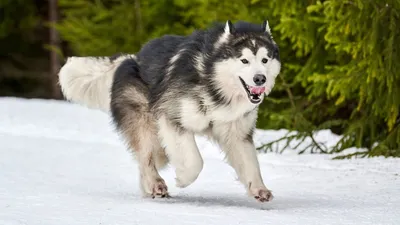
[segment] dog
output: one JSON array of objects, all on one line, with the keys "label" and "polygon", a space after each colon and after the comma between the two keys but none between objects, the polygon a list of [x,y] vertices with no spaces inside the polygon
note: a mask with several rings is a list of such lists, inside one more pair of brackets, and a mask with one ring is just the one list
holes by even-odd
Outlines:
[{"label": "dog", "polygon": [[170,163],[173,167],[176,175],[176,186],[183,188],[191,184],[197,179],[203,168],[203,160],[195,141],[195,135],[204,135],[217,143],[225,154],[226,161],[235,171],[239,180],[243,185],[248,195],[260,202],[272,201],[273,195],[265,185],[261,173],[253,138],[259,106],[272,90],[281,69],[281,64],[278,46],[272,36],[268,20],[258,24],[241,21],[234,24],[229,20],[224,23],[215,24],[208,29],[198,30],[187,36],[175,35],[165,35],[149,41],[135,54],[121,53],[111,57],[69,57],[59,73],[59,83],[66,100],[104,111],[109,113],[117,131],[137,159],[140,173],[140,186],[144,196],[153,197],[169,197],[168,188],[159,171]]}]

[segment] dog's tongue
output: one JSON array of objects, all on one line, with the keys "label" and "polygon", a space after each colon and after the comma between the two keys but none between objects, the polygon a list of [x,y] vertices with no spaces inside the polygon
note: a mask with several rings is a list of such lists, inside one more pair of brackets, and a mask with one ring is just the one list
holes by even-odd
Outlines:
[{"label": "dog's tongue", "polygon": [[258,95],[263,93],[265,91],[265,87],[250,86],[249,89],[251,94],[258,94]]}]

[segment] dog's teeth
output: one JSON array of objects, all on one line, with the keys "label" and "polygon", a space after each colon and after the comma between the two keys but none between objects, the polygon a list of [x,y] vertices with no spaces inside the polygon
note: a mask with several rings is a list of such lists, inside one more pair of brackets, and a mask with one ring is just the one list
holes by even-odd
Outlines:
[{"label": "dog's teeth", "polygon": [[250,96],[252,100],[259,100],[260,99],[260,95],[258,94],[251,94]]}]

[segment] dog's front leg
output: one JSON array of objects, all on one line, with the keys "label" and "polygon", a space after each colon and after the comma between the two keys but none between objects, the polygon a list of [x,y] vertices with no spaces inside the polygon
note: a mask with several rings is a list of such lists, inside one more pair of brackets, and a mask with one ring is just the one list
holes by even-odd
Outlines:
[{"label": "dog's front leg", "polygon": [[175,167],[176,177],[176,185],[182,188],[186,187],[195,181],[202,170],[203,166],[203,160],[196,144],[194,135],[192,132],[188,131],[181,127],[177,127],[171,124],[169,120],[163,115],[158,121],[159,132],[159,136],[164,147],[167,155],[171,164]]},{"label": "dog's front leg", "polygon": [[251,135],[246,134],[246,132],[235,124],[226,124],[214,127],[214,135],[222,150],[225,152],[227,161],[235,170],[239,180],[244,184],[249,195],[261,202],[271,201],[273,198],[272,192],[265,187],[261,174],[257,154]]}]

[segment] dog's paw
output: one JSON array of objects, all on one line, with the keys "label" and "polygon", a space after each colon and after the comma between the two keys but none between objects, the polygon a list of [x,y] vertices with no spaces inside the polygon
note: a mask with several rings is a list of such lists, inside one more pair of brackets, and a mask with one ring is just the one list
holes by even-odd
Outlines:
[{"label": "dog's paw", "polygon": [[194,182],[197,178],[199,176],[200,170],[193,170],[187,169],[189,170],[176,170],[176,186],[180,188],[184,188],[188,186]]},{"label": "dog's paw", "polygon": [[264,189],[259,189],[257,193],[257,194],[254,195],[254,198],[260,202],[267,202],[272,201],[273,197],[273,196],[270,190]]},{"label": "dog's paw", "polygon": [[143,189],[142,189],[144,197],[148,197],[155,198],[157,197],[164,198],[170,197],[168,192],[168,188],[165,182],[162,178],[157,178],[153,180],[143,181],[142,180]]},{"label": "dog's paw", "polygon": [[273,196],[271,191],[264,187],[251,187],[251,183],[250,182],[249,189],[249,194],[254,197],[257,201],[262,202],[267,202],[272,201],[274,197]]},{"label": "dog's paw", "polygon": [[182,173],[176,173],[177,177],[175,178],[176,184],[176,186],[180,188],[184,188],[190,185],[193,181],[193,179],[189,179],[191,178]]},{"label": "dog's paw", "polygon": [[170,197],[168,192],[168,188],[163,179],[157,179],[155,183],[152,186],[152,195],[151,193],[152,198],[153,198],[157,197],[166,198]]}]

